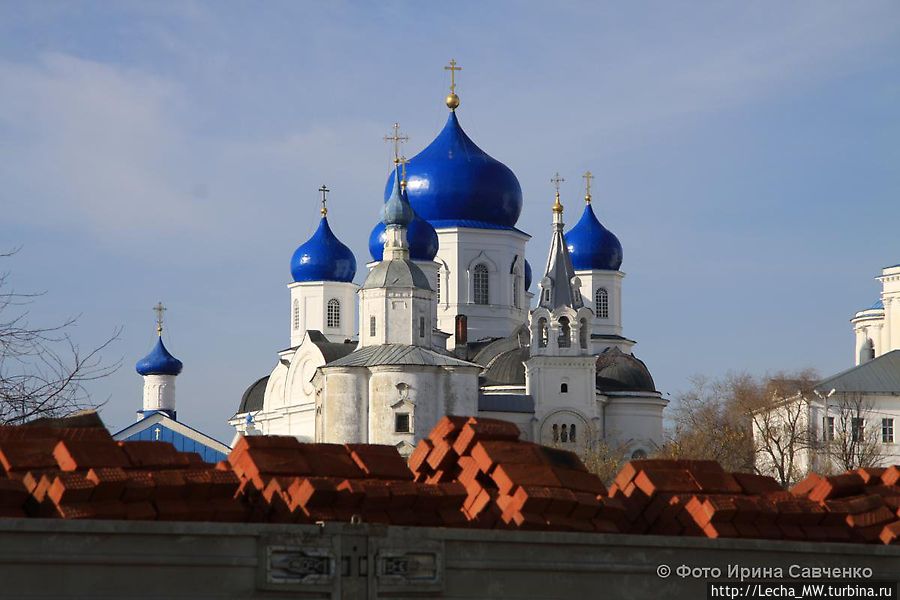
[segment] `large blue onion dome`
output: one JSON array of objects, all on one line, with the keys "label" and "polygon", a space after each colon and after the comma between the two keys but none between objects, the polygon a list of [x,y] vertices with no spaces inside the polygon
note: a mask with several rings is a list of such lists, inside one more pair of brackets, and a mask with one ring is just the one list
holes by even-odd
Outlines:
[{"label": "large blue onion dome", "polygon": [[526,292],[530,287],[532,282],[532,268],[530,264],[526,258],[525,263],[525,269],[524,277],[525,288]]},{"label": "large blue onion dome", "polygon": [[619,270],[623,259],[622,245],[614,234],[603,226],[596,217],[590,203],[587,203],[579,221],[565,234],[565,238],[573,266],[576,271],[589,270]]},{"label": "large blue onion dome", "polygon": [[[412,218],[407,227],[407,240],[411,260],[429,261],[433,260],[437,253],[439,245],[437,233],[430,223],[420,218],[416,213]],[[383,261],[383,252],[386,239],[385,231],[386,227],[383,220],[375,225],[369,237],[369,251],[374,261]],[[408,198],[404,189],[402,193]]]},{"label": "large blue onion dome", "polygon": [[177,375],[182,371],[183,363],[172,355],[166,348],[160,336],[157,343],[151,352],[136,363],[136,370],[141,376],[152,375]]},{"label": "large blue onion dome", "polygon": [[[444,128],[427,147],[411,159],[407,167],[407,189],[410,203],[417,214],[437,228],[452,227],[469,227],[491,229],[509,229],[514,227],[521,213],[523,201],[519,181],[510,169],[481,150],[462,130],[455,112],[451,112]],[[389,197],[393,182],[393,173],[386,183],[385,198]]]},{"label": "large blue onion dome", "polygon": [[325,281],[352,282],[356,272],[356,260],[351,250],[336,238],[327,221],[327,217],[323,215],[317,229],[310,239],[296,249],[291,260],[291,274],[295,282]]}]

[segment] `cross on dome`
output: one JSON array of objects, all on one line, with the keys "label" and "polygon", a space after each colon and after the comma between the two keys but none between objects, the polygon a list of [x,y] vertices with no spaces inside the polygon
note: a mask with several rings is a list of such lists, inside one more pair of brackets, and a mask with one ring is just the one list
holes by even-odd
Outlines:
[{"label": "cross on dome", "polygon": [[327,214],[327,205],[326,207],[327,199],[327,193],[331,191],[331,190],[327,188],[324,183],[318,190],[322,195],[321,203],[323,207],[319,210],[321,214],[324,218]]},{"label": "cross on dome", "polygon": [[167,310],[164,306],[160,300],[157,305],[153,307],[154,312],[156,312],[157,316],[157,332],[158,336],[161,336],[163,329],[163,313]]},{"label": "cross on dome", "polygon": [[444,70],[450,71],[451,77],[450,93],[445,100],[447,106],[453,111],[459,106],[459,98],[455,91],[456,86],[455,81],[455,71],[462,71],[462,67],[457,66],[457,62],[451,58],[448,66],[444,66]]},{"label": "cross on dome", "polygon": [[591,204],[591,181],[594,177],[592,173],[588,169],[581,178],[584,178],[586,183],[585,182],[586,189],[585,200],[587,204]]},{"label": "cross on dome", "polygon": [[398,164],[401,158],[400,147],[401,144],[409,140],[408,135],[399,133],[400,126],[398,122],[393,123],[393,135],[384,135],[384,141],[393,143],[394,164]]},{"label": "cross on dome", "polygon": [[563,211],[563,207],[560,201],[560,184],[566,181],[560,176],[558,171],[550,181],[554,186],[556,191],[555,196],[555,201],[553,207],[553,212],[557,213],[561,213]]}]

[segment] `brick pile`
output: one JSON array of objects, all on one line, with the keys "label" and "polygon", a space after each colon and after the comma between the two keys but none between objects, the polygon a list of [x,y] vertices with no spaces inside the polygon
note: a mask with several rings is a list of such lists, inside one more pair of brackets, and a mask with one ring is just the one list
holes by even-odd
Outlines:
[{"label": "brick pile", "polygon": [[868,543],[900,544],[900,466],[853,471],[828,477],[812,474],[787,491],[768,476],[726,472],[717,462],[697,460],[637,460],[625,464],[608,490],[574,453],[522,441],[516,425],[495,419],[445,416],[405,461],[394,447],[363,444],[303,444],[293,437],[255,436],[240,438],[226,461],[211,465],[194,453],[179,452],[170,443],[142,441],[115,442],[104,428],[0,427],[0,518],[116,519],[302,523],[355,520],[396,525],[567,531]]}]

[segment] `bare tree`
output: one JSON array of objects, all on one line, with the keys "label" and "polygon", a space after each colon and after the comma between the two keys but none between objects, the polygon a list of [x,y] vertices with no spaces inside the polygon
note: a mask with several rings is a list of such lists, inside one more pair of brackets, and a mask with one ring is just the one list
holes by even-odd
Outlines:
[{"label": "bare tree", "polygon": [[879,439],[880,431],[876,424],[871,423],[872,407],[860,394],[841,394],[838,399],[828,406],[827,415],[834,417],[834,426],[833,436],[829,431],[829,438],[824,446],[826,454],[837,468],[843,470],[852,470],[862,467],[878,467],[884,457],[884,449]]},{"label": "bare tree", "polygon": [[[38,326],[31,323],[28,307],[43,293],[21,293],[10,288],[9,272],[0,273],[0,424],[20,424],[36,418],[61,416],[82,409],[96,406],[85,387],[87,383],[108,376],[119,367],[120,361],[110,364],[105,364],[101,355],[119,335],[118,329],[100,345],[84,352],[68,333],[78,318],[74,317],[52,326]],[[8,258],[18,251],[0,254],[0,258]]]}]

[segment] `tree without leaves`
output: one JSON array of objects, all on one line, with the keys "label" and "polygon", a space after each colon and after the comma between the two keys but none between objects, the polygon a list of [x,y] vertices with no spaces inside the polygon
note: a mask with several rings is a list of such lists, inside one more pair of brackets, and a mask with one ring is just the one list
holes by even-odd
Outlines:
[{"label": "tree without leaves", "polygon": [[876,467],[880,465],[884,456],[884,449],[879,439],[880,431],[878,426],[871,423],[870,418],[873,414],[871,405],[858,394],[842,394],[838,399],[829,401],[827,414],[835,418],[834,437],[823,444],[824,454],[830,459],[830,463],[839,470],[852,470],[862,467]]},{"label": "tree without leaves", "polygon": [[[29,320],[30,313],[26,308],[43,294],[17,292],[9,287],[9,273],[0,273],[0,424],[20,424],[36,418],[62,416],[75,411],[96,406],[85,387],[87,383],[111,375],[121,363],[105,364],[100,354],[118,338],[119,330],[98,346],[86,352],[81,350],[68,333],[78,318],[70,318],[59,324],[47,327],[34,326]],[[10,258],[16,251],[2,254],[0,258]]]}]

